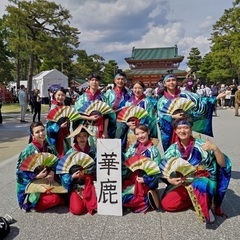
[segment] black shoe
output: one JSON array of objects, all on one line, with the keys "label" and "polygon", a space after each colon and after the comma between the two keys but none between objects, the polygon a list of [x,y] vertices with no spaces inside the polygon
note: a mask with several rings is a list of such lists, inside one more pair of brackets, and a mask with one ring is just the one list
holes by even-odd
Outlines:
[{"label": "black shoe", "polygon": [[28,121],[22,120],[19,121],[22,123],[28,123]]}]

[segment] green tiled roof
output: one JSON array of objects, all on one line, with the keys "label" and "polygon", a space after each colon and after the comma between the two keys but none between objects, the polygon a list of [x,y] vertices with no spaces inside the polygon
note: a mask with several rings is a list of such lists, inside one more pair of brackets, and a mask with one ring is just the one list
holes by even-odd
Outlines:
[{"label": "green tiled roof", "polygon": [[[134,69],[130,69],[132,70],[128,70],[124,72],[128,75],[126,76],[137,75],[143,75],[141,76],[146,75],[167,75],[168,73],[166,69],[154,69],[146,70]],[[173,74],[180,75],[178,74],[182,75],[182,73],[185,77],[186,71],[178,69],[175,70],[173,70]]]},{"label": "green tiled roof", "polygon": [[85,79],[75,79],[75,81],[81,84],[85,83],[87,80]]},{"label": "green tiled roof", "polygon": [[174,59],[185,58],[182,56],[178,55],[178,49],[176,45],[173,47],[154,48],[133,48],[132,51],[132,55],[130,58],[126,58],[126,60],[150,60],[169,59]]}]

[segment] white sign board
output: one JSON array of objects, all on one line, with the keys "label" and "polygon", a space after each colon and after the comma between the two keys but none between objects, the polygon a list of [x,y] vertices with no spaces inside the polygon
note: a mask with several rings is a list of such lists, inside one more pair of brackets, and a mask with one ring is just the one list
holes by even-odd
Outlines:
[{"label": "white sign board", "polygon": [[121,163],[122,165],[121,152],[121,139],[97,139],[97,187],[98,209],[98,214],[103,215],[109,215],[122,216],[122,168]]}]

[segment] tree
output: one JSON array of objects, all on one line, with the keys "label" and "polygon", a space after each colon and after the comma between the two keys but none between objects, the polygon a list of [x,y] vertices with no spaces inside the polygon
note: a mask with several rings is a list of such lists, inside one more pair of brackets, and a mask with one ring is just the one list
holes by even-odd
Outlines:
[{"label": "tree", "polygon": [[9,59],[10,59],[11,55],[12,54],[8,51],[7,46],[5,39],[5,32],[3,28],[2,27],[2,19],[0,19],[0,83],[6,83],[13,80],[13,77],[11,73],[13,68],[13,66]]},{"label": "tree", "polygon": [[187,65],[193,69],[194,69],[195,72],[199,70],[201,66],[202,60],[201,54],[198,48],[194,47],[193,49],[192,47],[189,54],[190,55],[186,58],[190,60],[187,63]]},{"label": "tree", "polygon": [[10,49],[16,53],[16,57],[19,58],[21,53],[23,53],[27,56],[29,64],[28,73],[28,91],[30,91],[32,87],[32,77],[36,68],[35,63],[41,63],[41,59],[46,58],[51,59],[49,58],[59,59],[61,62],[61,69],[65,60],[69,60],[73,55],[74,50],[78,47],[79,43],[78,35],[80,33],[77,28],[74,28],[69,25],[69,21],[71,17],[70,12],[54,2],[49,2],[45,0],[25,1],[20,1],[14,0],[15,5],[9,5],[6,9],[8,13],[4,16],[5,25],[10,33],[8,39]]},{"label": "tree", "polygon": [[221,75],[220,78],[225,78],[225,82],[231,78],[236,78],[240,79],[240,48],[239,44],[240,40],[240,4],[240,0],[235,0],[233,3],[233,7],[229,9],[225,10],[223,15],[213,26],[213,31],[211,39],[212,45],[211,50],[215,59],[215,65],[216,63],[215,69],[219,69],[218,70]]},{"label": "tree", "polygon": [[104,82],[109,83],[113,83],[113,80],[118,68],[117,64],[115,60],[109,60],[107,64],[105,64],[104,72],[103,74]]}]

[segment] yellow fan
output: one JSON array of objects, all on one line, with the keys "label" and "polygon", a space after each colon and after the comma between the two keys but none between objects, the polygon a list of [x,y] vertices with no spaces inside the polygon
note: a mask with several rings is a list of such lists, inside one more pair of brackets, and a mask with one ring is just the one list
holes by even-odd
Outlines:
[{"label": "yellow fan", "polygon": [[79,119],[80,119],[80,114],[73,108],[69,106],[60,106],[62,107],[57,107],[49,111],[49,112],[46,118],[47,120],[52,121],[58,122],[59,120],[63,118],[67,118],[71,121],[75,121]]},{"label": "yellow fan", "polygon": [[174,157],[170,159],[166,159],[162,160],[160,164],[160,168],[164,177],[166,178],[173,177],[176,173],[180,173],[182,177],[183,176],[186,176],[190,174],[192,174],[196,171],[197,167],[194,166],[188,162],[188,161],[181,158],[175,157]]},{"label": "yellow fan", "polygon": [[32,182],[28,184],[25,190],[25,193],[49,193],[47,194],[56,193],[67,193],[67,189],[66,189],[59,183],[55,181],[54,182],[54,183],[50,185],[48,180],[46,179],[37,179]]},{"label": "yellow fan", "polygon": [[79,113],[86,115],[91,115],[96,114],[103,115],[108,114],[112,112],[114,112],[113,111],[110,106],[106,103],[102,101],[98,100],[93,101],[95,102],[89,102],[85,104],[80,108],[78,110]]},{"label": "yellow fan", "polygon": [[180,97],[172,100],[169,100],[163,107],[161,111],[166,114],[171,114],[169,115],[175,114],[173,113],[177,111],[175,110],[181,110],[185,112],[189,110],[194,107],[194,102],[189,99]]}]

